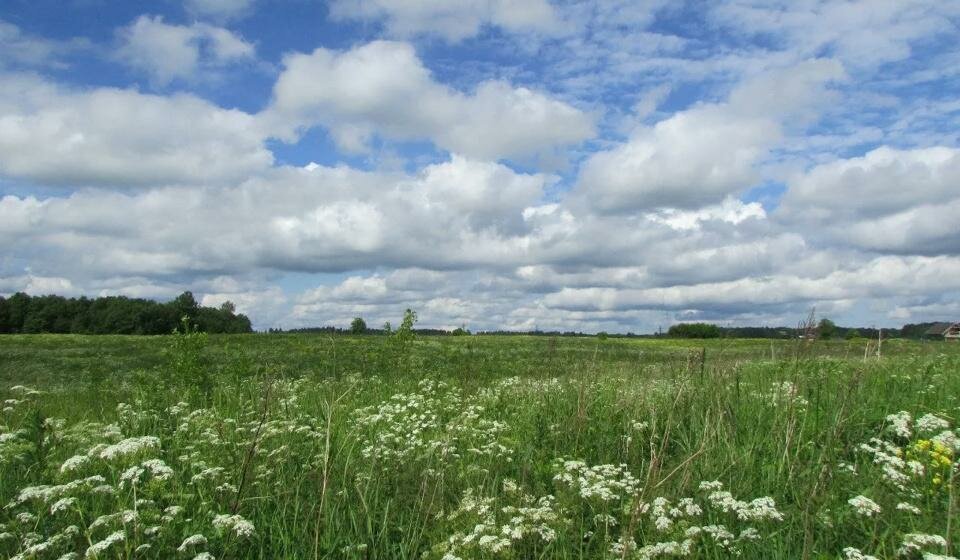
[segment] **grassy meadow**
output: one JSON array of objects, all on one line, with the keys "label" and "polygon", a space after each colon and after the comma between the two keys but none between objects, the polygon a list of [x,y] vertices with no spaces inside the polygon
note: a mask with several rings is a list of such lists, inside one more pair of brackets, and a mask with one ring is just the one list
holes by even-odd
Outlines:
[{"label": "grassy meadow", "polygon": [[667,558],[944,558],[960,555],[960,465],[960,344],[884,341],[881,357],[866,341],[673,340],[522,337],[425,337],[402,331],[394,336],[260,335],[87,336],[11,335],[0,338],[0,558],[147,558],[562,559]]}]

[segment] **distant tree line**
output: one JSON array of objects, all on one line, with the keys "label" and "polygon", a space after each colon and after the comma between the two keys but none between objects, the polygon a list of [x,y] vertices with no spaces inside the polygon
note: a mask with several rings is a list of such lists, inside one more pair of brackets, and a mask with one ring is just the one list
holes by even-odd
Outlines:
[{"label": "distant tree line", "polygon": [[236,313],[234,304],[228,301],[216,308],[200,306],[188,290],[171,301],[164,303],[146,299],[121,296],[68,298],[53,295],[31,296],[24,293],[16,293],[8,298],[0,297],[0,333],[134,334],[139,335],[168,334],[179,328],[185,316],[192,328],[209,333],[252,333],[251,321],[244,315]]},{"label": "distant tree line", "polygon": [[[675,338],[758,338],[789,339],[804,335],[804,329],[781,327],[724,327],[707,323],[682,323],[671,326],[666,335]],[[835,324],[832,320],[825,318],[816,323],[815,336],[823,340],[838,339],[876,339],[881,333],[881,329],[862,327],[842,327]],[[925,333],[934,323],[926,323],[908,324],[899,329],[893,328],[882,329],[882,337],[887,338],[901,338],[918,340],[924,338]]]},{"label": "distant tree line", "polygon": [[[350,327],[344,328],[332,326],[293,328],[288,329],[276,328],[267,328],[268,333],[276,334],[289,333],[287,334],[304,333],[331,334],[352,334],[375,335],[392,335],[394,331],[383,328],[366,328],[362,330],[355,330],[352,324]],[[471,334],[469,331],[459,328],[452,330],[433,328],[415,328],[410,331],[418,335],[431,336],[454,336],[467,335]]]},{"label": "distant tree line", "polygon": [[[601,339],[630,338],[687,338],[698,339],[719,338],[794,339],[805,334],[804,330],[793,327],[727,327],[706,323],[680,323],[670,327],[666,333],[658,334],[615,333],[599,332],[595,334],[578,331],[553,331],[541,330],[523,331],[501,330],[472,332],[462,327],[452,330],[429,328],[412,329],[416,334],[430,336],[456,336],[473,334],[479,336],[518,336],[563,337],[588,337],[595,336]],[[346,328],[331,326],[296,328],[292,329],[270,328],[268,333],[313,333],[338,334],[390,335],[392,331],[386,328],[370,328],[358,317]],[[880,329],[864,327],[841,327],[826,319],[818,323],[816,332],[819,339],[877,339]],[[907,324],[900,329],[892,328],[882,330],[884,338],[922,339],[926,330],[935,323]]]}]

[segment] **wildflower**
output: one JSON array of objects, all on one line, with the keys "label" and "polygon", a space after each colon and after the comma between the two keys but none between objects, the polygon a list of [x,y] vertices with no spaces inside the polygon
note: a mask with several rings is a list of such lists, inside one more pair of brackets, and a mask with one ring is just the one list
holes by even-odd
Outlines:
[{"label": "wildflower", "polygon": [[204,535],[200,534],[195,534],[184,539],[180,546],[177,548],[178,552],[185,552],[189,549],[199,546],[203,546],[207,544],[207,539]]},{"label": "wildflower", "polygon": [[173,521],[179,514],[183,508],[180,506],[173,505],[165,508],[163,517],[160,519],[165,523]]},{"label": "wildflower", "polygon": [[149,470],[154,479],[159,480],[166,480],[173,476],[174,471],[161,460],[159,459],[151,459],[142,463],[142,466]]},{"label": "wildflower", "polygon": [[160,526],[149,526],[151,527],[147,527],[144,531],[144,534],[149,537],[153,537],[155,536],[160,532],[161,528]]},{"label": "wildflower", "polygon": [[[554,508],[554,496],[545,496],[538,498],[519,492],[507,495],[511,500],[511,504],[497,509],[495,498],[476,496],[472,489],[468,489],[461,500],[459,507],[446,517],[451,521],[462,519],[472,528],[468,533],[457,532],[446,540],[445,557],[460,557],[461,551],[471,551],[482,553],[498,554],[509,549],[515,541],[519,541],[530,536],[536,536],[546,543],[553,542],[557,536],[557,532],[551,525],[557,522],[559,517]],[[498,522],[499,513],[507,517],[502,522]]]},{"label": "wildflower", "polygon": [[185,402],[181,401],[174,405],[167,408],[167,412],[172,416],[176,416],[181,414],[189,408],[189,404]]},{"label": "wildflower", "polygon": [[853,506],[857,513],[862,516],[871,517],[875,514],[880,512],[881,510],[880,506],[870,499],[862,495],[858,495],[848,500],[848,503]]},{"label": "wildflower", "polygon": [[840,461],[842,462],[838,462],[837,467],[842,470],[846,471],[852,474],[857,474],[857,470],[855,465],[846,462]]},{"label": "wildflower", "polygon": [[563,483],[579,491],[580,496],[585,499],[596,498],[607,502],[617,500],[624,496],[631,495],[636,492],[639,482],[627,469],[625,464],[615,465],[609,464],[590,466],[581,461],[569,460],[557,460],[554,467],[562,472],[555,475],[554,480]]},{"label": "wildflower", "polygon": [[25,560],[28,558],[34,558],[41,554],[56,544],[55,539],[50,539],[52,540],[37,542],[28,546],[27,546],[25,550],[11,559],[12,560]]},{"label": "wildflower", "polygon": [[949,422],[933,414],[925,414],[925,415],[916,420],[915,426],[918,432],[923,433],[931,433],[940,430],[944,430],[949,428]]},{"label": "wildflower", "polygon": [[912,431],[910,427],[912,419],[911,415],[905,411],[899,411],[898,413],[889,415],[885,418],[890,424],[888,430],[892,432],[898,437],[905,439],[909,439],[912,435]]},{"label": "wildflower", "polygon": [[774,500],[768,496],[755,499],[748,503],[734,498],[730,492],[717,490],[708,495],[708,499],[711,505],[727,512],[734,512],[740,520],[775,520],[779,521],[783,519],[782,513],[777,510]]},{"label": "wildflower", "polygon": [[594,516],[594,524],[600,526],[614,526],[618,525],[618,520],[611,515],[607,514],[598,514]]},{"label": "wildflower", "polygon": [[478,540],[478,544],[481,549],[486,549],[495,554],[510,546],[510,540],[501,538],[493,535],[483,535]]},{"label": "wildflower", "polygon": [[101,541],[95,543],[88,548],[85,554],[85,558],[95,558],[116,543],[124,541],[126,537],[125,533],[122,531],[116,531]]},{"label": "wildflower", "polygon": [[843,551],[845,560],[879,560],[877,557],[870,555],[863,554],[859,549],[852,547],[847,547],[843,549]]},{"label": "wildflower", "polygon": [[66,460],[61,466],[59,471],[62,473],[70,472],[80,468],[88,462],[89,462],[89,457],[84,455],[76,455]]},{"label": "wildflower", "polygon": [[777,510],[775,502],[772,497],[761,497],[755,499],[748,503],[748,507],[738,512],[738,517],[742,520],[765,520],[767,519],[779,521],[783,519],[782,513]]},{"label": "wildflower", "polygon": [[[682,498],[678,503],[678,507],[682,508],[685,515],[691,517],[699,515],[703,512],[702,508],[690,498]],[[675,516],[679,518],[679,515]]]},{"label": "wildflower", "polygon": [[254,536],[255,532],[255,528],[253,524],[239,515],[234,515],[223,514],[215,516],[213,522],[213,526],[218,529],[223,531],[232,530],[238,537],[247,538]]},{"label": "wildflower", "polygon": [[898,551],[902,555],[907,556],[921,551],[926,547],[936,547],[941,549],[946,547],[946,541],[942,536],[929,534],[915,533],[905,534],[902,545]]},{"label": "wildflower", "polygon": [[702,527],[703,532],[711,536],[712,539],[722,548],[729,548],[735,536],[723,525],[708,525]]},{"label": "wildflower", "polygon": [[115,444],[105,447],[99,454],[100,458],[110,460],[127,455],[135,454],[145,450],[158,448],[160,444],[159,438],[152,436],[143,436],[125,439]]},{"label": "wildflower", "polygon": [[72,506],[76,503],[76,498],[70,497],[66,498],[63,498],[59,500],[51,506],[50,511],[51,514],[55,514],[59,512],[67,509]]},{"label": "wildflower", "polygon": [[896,509],[900,511],[905,511],[909,513],[916,514],[920,514],[921,510],[915,506],[909,503],[905,502],[901,502],[896,505]]},{"label": "wildflower", "polygon": [[772,383],[770,391],[766,393],[762,392],[757,392],[753,395],[765,400],[768,406],[777,407],[783,404],[792,404],[799,410],[804,410],[810,403],[800,394],[800,390],[794,383],[787,381]]},{"label": "wildflower", "polygon": [[610,552],[613,556],[618,557],[628,556],[631,553],[637,550],[637,545],[633,538],[623,535],[621,535],[618,540],[611,545]]},{"label": "wildflower", "polygon": [[29,501],[37,501],[48,502],[53,499],[72,493],[82,488],[91,486],[96,483],[102,483],[106,481],[101,475],[95,475],[82,479],[74,480],[64,484],[51,486],[47,485],[33,486],[27,487],[22,489],[16,499],[12,502],[11,506],[22,504]]},{"label": "wildflower", "polygon": [[[692,549],[692,541],[688,539],[681,542],[672,541],[660,542],[640,548],[637,552],[640,558],[646,559],[661,556],[685,556],[689,555]],[[622,553],[623,547],[612,547],[610,552],[618,556]]]},{"label": "wildflower", "polygon": [[945,447],[955,452],[960,450],[960,438],[953,432],[949,430],[944,430],[939,434],[930,439],[933,441],[939,443]]},{"label": "wildflower", "polygon": [[206,468],[191,477],[191,484],[197,484],[207,480],[214,480],[222,475],[225,469],[221,467],[213,467],[209,468]]},{"label": "wildflower", "polygon": [[125,470],[120,477],[120,488],[124,488],[128,484],[135,485],[141,475],[145,472],[144,469],[138,466],[134,466]]}]

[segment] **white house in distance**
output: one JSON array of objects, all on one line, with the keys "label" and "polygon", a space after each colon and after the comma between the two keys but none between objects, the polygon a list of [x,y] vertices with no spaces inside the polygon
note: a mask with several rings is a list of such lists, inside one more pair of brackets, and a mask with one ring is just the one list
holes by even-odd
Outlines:
[{"label": "white house in distance", "polygon": [[944,340],[951,341],[960,341],[960,323],[944,323],[934,323],[925,333],[925,337],[938,338],[942,337]]}]

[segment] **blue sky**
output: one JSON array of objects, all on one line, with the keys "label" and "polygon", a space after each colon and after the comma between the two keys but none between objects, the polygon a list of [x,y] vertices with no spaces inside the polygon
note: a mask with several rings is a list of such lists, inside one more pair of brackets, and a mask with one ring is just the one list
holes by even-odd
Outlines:
[{"label": "blue sky", "polygon": [[357,314],[374,323],[397,319],[406,307],[418,309],[423,326],[649,332],[677,321],[703,319],[730,324],[793,325],[812,307],[842,324],[889,325],[960,317],[960,43],[960,4],[928,1],[603,2],[536,0],[294,0],[40,1],[10,0],[0,13],[0,293],[120,294],[166,299],[188,288],[210,305],[231,299],[262,328],[348,323]]}]

